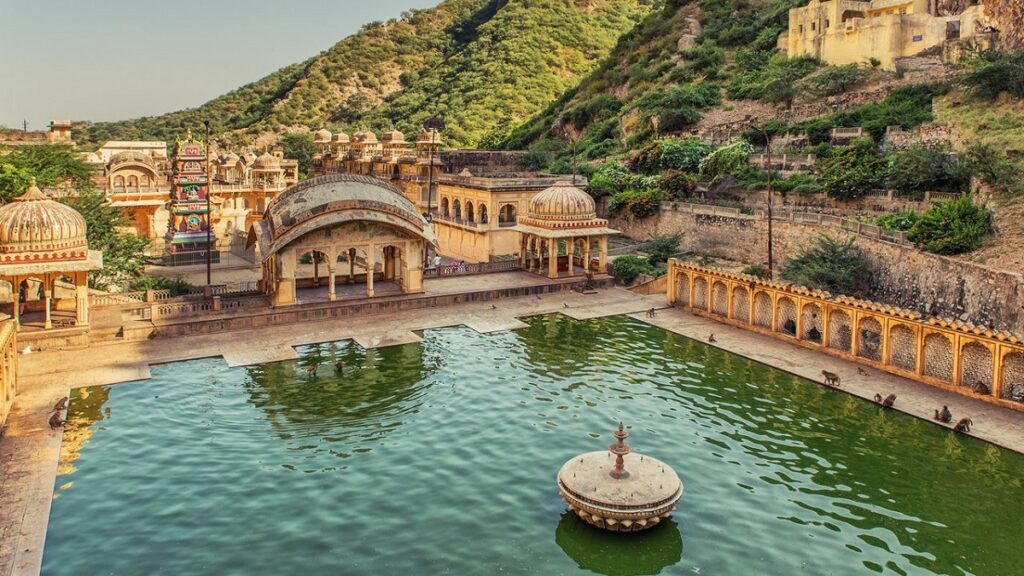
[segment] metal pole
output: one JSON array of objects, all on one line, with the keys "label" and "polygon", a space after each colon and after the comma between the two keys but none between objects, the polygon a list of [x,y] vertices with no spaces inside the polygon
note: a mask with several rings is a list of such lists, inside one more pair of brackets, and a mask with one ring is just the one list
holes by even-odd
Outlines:
[{"label": "metal pole", "polygon": [[771,146],[770,139],[766,131],[761,131],[765,134],[766,146],[767,174],[767,206],[768,228],[768,243],[767,247],[768,255],[768,278],[773,279],[773,209],[772,176]]},{"label": "metal pole", "polygon": [[[432,219],[432,187],[433,165],[433,148],[435,131],[432,129],[428,129],[430,134],[430,141],[428,151],[428,191],[427,222],[430,223]],[[424,270],[429,267],[429,244],[425,241],[423,254],[424,264]]]},{"label": "metal pole", "polygon": [[212,249],[211,245],[212,239],[212,220],[211,201],[210,196],[211,192],[210,177],[210,145],[209,132],[210,124],[209,120],[204,120],[205,134],[205,139],[204,148],[206,156],[206,172],[207,180],[206,184],[207,234],[206,259],[206,283],[207,287],[212,286]]}]

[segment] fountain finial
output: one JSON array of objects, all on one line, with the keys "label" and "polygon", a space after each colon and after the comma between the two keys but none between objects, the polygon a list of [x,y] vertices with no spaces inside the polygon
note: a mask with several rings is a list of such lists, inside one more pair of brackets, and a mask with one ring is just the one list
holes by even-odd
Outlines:
[{"label": "fountain finial", "polygon": [[624,469],[624,455],[631,453],[634,449],[623,441],[631,434],[624,428],[624,424],[620,421],[618,428],[612,435],[616,438],[616,442],[610,444],[608,448],[611,453],[616,455],[615,468],[608,473],[612,478],[621,479],[629,477],[629,472]]}]

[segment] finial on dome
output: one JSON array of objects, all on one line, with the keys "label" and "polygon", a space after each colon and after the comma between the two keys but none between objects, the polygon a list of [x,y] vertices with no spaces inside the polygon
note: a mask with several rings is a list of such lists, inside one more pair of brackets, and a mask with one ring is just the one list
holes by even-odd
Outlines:
[{"label": "finial on dome", "polygon": [[186,141],[190,141],[192,140],[192,136],[191,129],[187,127],[184,140]]},{"label": "finial on dome", "polygon": [[18,201],[25,201],[46,200],[50,199],[38,188],[36,177],[30,177],[29,186],[25,193],[13,200]]}]

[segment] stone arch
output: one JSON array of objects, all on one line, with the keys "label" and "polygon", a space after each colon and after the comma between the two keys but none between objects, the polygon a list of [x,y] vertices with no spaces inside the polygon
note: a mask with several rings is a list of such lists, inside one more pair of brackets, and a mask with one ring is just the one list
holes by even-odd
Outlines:
[{"label": "stone arch", "polygon": [[462,219],[462,205],[460,199],[454,199],[452,206],[452,217],[456,219]]},{"label": "stone arch", "polygon": [[961,349],[960,376],[960,386],[973,389],[978,385],[982,385],[991,393],[993,381],[993,354],[989,348],[980,343],[972,341],[964,345]]},{"label": "stone arch", "polygon": [[130,187],[137,188],[139,185],[138,175],[129,175],[126,182],[127,186]]},{"label": "stone arch", "polygon": [[685,273],[678,273],[676,279],[676,297],[675,304],[682,306],[688,306],[690,303],[689,299],[690,295],[690,286],[689,275]]},{"label": "stone arch", "polygon": [[728,297],[728,290],[725,284],[720,281],[714,281],[712,288],[712,311],[716,314],[727,317],[729,304]]},{"label": "stone arch", "polygon": [[908,326],[902,323],[898,323],[891,326],[889,332],[889,354],[888,363],[893,366],[911,372],[915,372],[917,365],[917,336],[913,330]]},{"label": "stone arch", "polygon": [[802,333],[800,338],[814,343],[821,344],[823,340],[823,328],[824,324],[822,311],[819,305],[812,303],[808,303],[803,306],[801,315]]},{"label": "stone arch", "polygon": [[754,298],[754,324],[759,327],[772,329],[772,322],[773,314],[771,297],[766,291],[756,291]]},{"label": "stone arch", "polygon": [[469,222],[475,222],[475,216],[473,203],[471,201],[467,201],[465,207],[466,220]]},{"label": "stone arch", "polygon": [[932,333],[925,336],[924,340],[923,355],[924,366],[923,371],[924,375],[949,383],[952,382],[953,372],[953,354],[952,343],[948,337],[940,333]]},{"label": "stone arch", "polygon": [[1015,351],[1004,355],[1002,362],[1001,397],[1006,400],[1020,403],[1024,403],[1024,353]]},{"label": "stone arch", "polygon": [[450,205],[448,197],[442,197],[441,202],[441,215],[445,217],[450,217]]},{"label": "stone arch", "polygon": [[693,280],[694,287],[692,307],[704,310],[708,310],[708,287],[707,280],[702,276],[698,276]]},{"label": "stone arch", "polygon": [[113,179],[113,185],[116,187],[123,188],[125,185],[125,180],[123,176],[121,175],[116,175]]},{"label": "stone arch", "polygon": [[792,298],[786,296],[778,298],[777,307],[777,321],[775,331],[792,336],[797,336],[797,315],[796,306]]},{"label": "stone arch", "polygon": [[850,352],[852,347],[852,333],[851,320],[849,314],[843,310],[833,310],[829,316],[828,328],[829,334],[829,348],[846,352]]},{"label": "stone arch", "polygon": [[478,209],[479,211],[479,222],[484,224],[488,223],[488,215],[487,206],[484,204],[480,204]]},{"label": "stone arch", "polygon": [[503,204],[499,210],[499,225],[504,224],[510,225],[515,224],[517,220],[516,207],[512,204]]},{"label": "stone arch", "polygon": [[749,322],[750,318],[750,311],[749,290],[743,286],[738,286],[733,288],[733,303],[732,318],[745,322]]},{"label": "stone arch", "polygon": [[882,354],[882,326],[878,319],[868,316],[861,319],[859,324],[857,356],[877,362],[881,362]]}]

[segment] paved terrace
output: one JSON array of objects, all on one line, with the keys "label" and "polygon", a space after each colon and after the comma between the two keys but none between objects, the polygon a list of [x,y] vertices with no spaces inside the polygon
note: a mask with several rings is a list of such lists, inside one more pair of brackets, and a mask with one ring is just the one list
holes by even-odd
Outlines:
[{"label": "paved terrace", "polygon": [[[295,345],[350,339],[369,348],[421,341],[416,331],[461,324],[483,333],[522,327],[521,317],[558,312],[580,320],[623,313],[671,331],[706,342],[709,334],[714,333],[719,347],[818,382],[822,368],[842,375],[842,385],[839,391],[870,399],[875,393],[897,393],[896,409],[929,421],[935,408],[947,403],[956,417],[969,416],[976,420],[973,436],[1024,453],[1024,414],[992,406],[980,401],[870,369],[861,375],[854,363],[693,315],[678,308],[663,309],[664,295],[640,296],[615,287],[587,295],[572,292],[512,298],[489,302],[470,302],[450,306],[374,315],[361,322],[326,321],[268,327],[260,330],[189,336],[187,346],[177,346],[174,339],[96,345],[85,351],[57,351],[31,354],[20,358],[20,393],[12,413],[8,431],[0,444],[0,576],[39,574],[62,434],[48,429],[49,408],[72,387],[119,383],[148,378],[150,364],[221,355],[231,367],[296,358]],[[660,307],[654,318],[646,318],[646,309]]]}]

